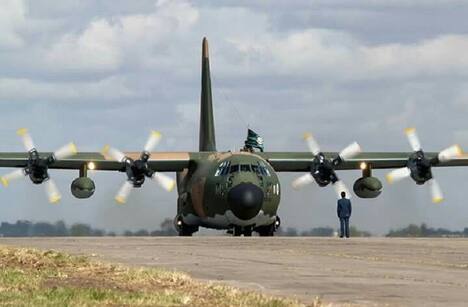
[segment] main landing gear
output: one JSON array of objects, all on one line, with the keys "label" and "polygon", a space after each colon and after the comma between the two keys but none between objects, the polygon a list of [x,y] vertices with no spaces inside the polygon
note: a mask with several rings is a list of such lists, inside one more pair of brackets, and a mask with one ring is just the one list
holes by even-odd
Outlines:
[{"label": "main landing gear", "polygon": [[279,217],[277,216],[275,221],[273,224],[262,226],[257,227],[253,230],[255,231],[262,237],[270,236],[274,236],[274,234],[279,227],[281,223],[281,221]]},{"label": "main landing gear", "polygon": [[177,232],[178,230],[178,235],[181,236],[191,236],[200,229],[198,228],[200,227],[189,225],[184,223],[181,218],[177,218],[175,224]]}]

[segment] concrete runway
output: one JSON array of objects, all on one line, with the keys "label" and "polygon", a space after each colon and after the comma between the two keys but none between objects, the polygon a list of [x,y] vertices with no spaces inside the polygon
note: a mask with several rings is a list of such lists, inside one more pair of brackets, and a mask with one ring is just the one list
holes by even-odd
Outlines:
[{"label": "concrete runway", "polygon": [[295,297],[306,303],[312,301],[315,296],[321,296],[324,302],[364,305],[411,305],[466,306],[468,302],[468,239],[400,239],[378,238],[352,238],[348,240],[333,238],[269,238],[195,237],[191,238],[167,237],[130,238],[118,237],[114,238],[52,238],[0,239],[0,244],[60,250],[76,254],[94,255],[103,260],[138,266],[159,266],[186,272],[197,278],[227,282],[238,287],[245,287],[276,295]]}]

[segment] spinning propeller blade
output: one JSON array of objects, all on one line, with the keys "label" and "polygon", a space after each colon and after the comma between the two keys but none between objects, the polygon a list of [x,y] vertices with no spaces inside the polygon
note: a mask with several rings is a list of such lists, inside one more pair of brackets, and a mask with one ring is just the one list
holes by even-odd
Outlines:
[{"label": "spinning propeller blade", "polygon": [[315,155],[316,155],[320,152],[320,148],[318,144],[311,133],[305,133],[304,135],[304,139],[306,142],[310,151],[311,152]]},{"label": "spinning propeller blade", "polygon": [[297,190],[309,184],[311,184],[315,181],[314,180],[313,176],[309,173],[307,173],[295,179],[292,183],[292,187]]},{"label": "spinning propeller blade", "polygon": [[162,188],[169,192],[172,191],[175,186],[175,181],[170,177],[161,173],[157,172],[155,172],[151,178],[153,180],[159,184]]},{"label": "spinning propeller blade", "polygon": [[340,158],[344,160],[350,159],[354,157],[362,151],[360,145],[356,142],[354,142],[343,149],[339,154]]},{"label": "spinning propeller blade", "polygon": [[49,202],[53,204],[57,204],[61,199],[61,195],[55,183],[52,179],[49,178],[44,184],[45,186],[46,193],[48,197]]},{"label": "spinning propeller blade", "polygon": [[301,176],[297,178],[292,182],[292,186],[295,190],[314,182],[323,187],[331,183],[332,183],[339,197],[341,197],[341,192],[345,191],[349,198],[350,194],[343,182],[339,180],[335,172],[335,167],[339,165],[344,161],[352,158],[361,152],[361,146],[356,142],[352,143],[339,152],[338,157],[332,159],[326,158],[324,154],[321,152],[320,147],[317,142],[310,133],[305,133],[304,138],[310,151],[314,156],[310,169],[310,173]]},{"label": "spinning propeller blade", "polygon": [[53,203],[57,203],[60,201],[61,197],[60,193],[54,181],[49,177],[48,170],[49,166],[58,160],[65,159],[74,155],[77,153],[77,148],[75,144],[71,142],[58,149],[52,154],[46,157],[41,156],[36,149],[31,136],[26,128],[22,128],[16,131],[21,138],[23,144],[28,153],[29,157],[27,161],[27,165],[22,169],[19,169],[7,174],[0,178],[1,181],[4,186],[8,186],[11,181],[22,178],[28,175],[33,183],[38,184],[45,183],[45,189],[49,202]]},{"label": "spinning propeller blade", "polygon": [[432,200],[435,203],[441,203],[443,200],[443,194],[439,185],[435,179],[431,179],[430,181],[429,179],[429,185],[431,190]]},{"label": "spinning propeller blade", "polygon": [[404,130],[407,137],[411,147],[412,147],[413,151],[417,151],[421,150],[421,147],[419,139],[417,135],[416,130],[415,128],[408,128]]},{"label": "spinning propeller blade", "polygon": [[17,134],[21,137],[23,144],[25,148],[28,152],[35,148],[34,144],[30,135],[27,128],[21,128],[17,130]]},{"label": "spinning propeller blade", "polygon": [[26,175],[24,169],[17,169],[1,177],[0,179],[2,183],[5,187],[8,187],[10,182],[15,180],[25,178]]},{"label": "spinning propeller blade", "polygon": [[125,154],[117,149],[113,148],[108,145],[105,145],[101,152],[103,155],[108,156],[114,160],[119,162],[123,162],[126,158]]},{"label": "spinning propeller blade", "polygon": [[115,201],[119,204],[125,204],[128,197],[133,188],[133,184],[131,182],[127,181],[126,180],[119,190],[116,196],[115,197]]},{"label": "spinning propeller blade", "polygon": [[151,169],[148,163],[152,150],[154,149],[161,139],[161,133],[157,131],[151,131],[146,143],[143,151],[142,151],[139,159],[134,160],[128,157],[122,152],[117,149],[113,148],[108,145],[106,145],[102,151],[103,155],[108,156],[114,160],[124,163],[125,171],[127,175],[127,181],[122,186],[115,197],[116,203],[124,204],[126,201],[128,196],[133,188],[138,188],[144,183],[146,176],[158,183],[165,191],[171,191],[175,185],[175,181],[169,177],[163,174],[155,172]]},{"label": "spinning propeller blade", "polygon": [[429,181],[432,197],[432,201],[435,203],[439,203],[443,201],[443,195],[440,187],[436,180],[433,178],[431,168],[441,162],[446,162],[456,158],[462,155],[462,149],[457,145],[453,145],[439,152],[437,157],[428,159],[423,151],[415,128],[406,128],[405,133],[414,152],[408,159],[406,167],[393,170],[386,175],[387,181],[391,183],[398,181],[407,177],[411,177],[418,184],[423,184]]},{"label": "spinning propeller blade", "polygon": [[462,154],[463,153],[461,147],[458,145],[453,145],[441,151],[438,155],[438,157],[439,161],[444,162],[446,162],[454,159],[455,158],[460,157]]},{"label": "spinning propeller blade", "polygon": [[144,148],[144,151],[149,152],[150,152],[156,147],[160,140],[162,136],[160,132],[158,131],[156,131],[152,130]]},{"label": "spinning propeller blade", "polygon": [[59,160],[64,159],[70,157],[74,155],[78,152],[77,149],[76,145],[72,142],[70,142],[54,152],[54,156],[56,160]]},{"label": "spinning propeller blade", "polygon": [[411,172],[409,168],[405,167],[402,168],[394,169],[386,175],[386,178],[388,182],[390,184],[401,180],[405,178],[410,177]]}]

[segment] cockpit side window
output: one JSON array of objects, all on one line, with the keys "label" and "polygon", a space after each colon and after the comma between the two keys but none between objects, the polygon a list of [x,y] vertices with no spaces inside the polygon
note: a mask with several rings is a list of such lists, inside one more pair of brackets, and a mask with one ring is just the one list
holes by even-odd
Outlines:
[{"label": "cockpit side window", "polygon": [[219,176],[221,173],[226,162],[222,162],[218,167],[215,173],[215,176]]},{"label": "cockpit side window", "polygon": [[261,175],[259,168],[259,166],[257,165],[251,165],[251,168],[253,172],[258,174]]},{"label": "cockpit side window", "polygon": [[261,174],[265,175],[266,176],[271,176],[271,175],[268,169],[264,163],[260,163],[259,167]]},{"label": "cockpit side window", "polygon": [[230,161],[223,161],[218,167],[215,173],[215,176],[226,175],[229,171]]},{"label": "cockpit side window", "polygon": [[228,174],[231,162],[229,160],[224,167],[221,173],[222,177],[223,176]]}]

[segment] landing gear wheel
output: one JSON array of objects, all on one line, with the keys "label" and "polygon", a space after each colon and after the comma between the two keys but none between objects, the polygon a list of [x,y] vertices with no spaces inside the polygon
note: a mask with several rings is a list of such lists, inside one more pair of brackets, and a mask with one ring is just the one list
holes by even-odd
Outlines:
[{"label": "landing gear wheel", "polygon": [[275,221],[273,224],[262,226],[260,226],[254,229],[261,237],[270,236],[274,236],[275,231],[278,229],[281,223],[281,221],[279,217],[277,216]]},{"label": "landing gear wheel", "polygon": [[179,236],[191,236],[200,229],[198,228],[200,227],[185,224],[181,219],[178,219],[176,223],[176,227]]},{"label": "landing gear wheel", "polygon": [[240,227],[234,227],[233,230],[233,236],[238,237],[236,236],[241,236],[242,234],[242,228]]},{"label": "landing gear wheel", "polygon": [[179,229],[178,235],[181,236],[192,236],[193,234],[193,232],[192,232],[187,229],[181,229],[180,231]]},{"label": "landing gear wheel", "polygon": [[253,231],[252,227],[247,227],[235,226],[232,230],[232,235],[235,236],[240,236],[242,235],[246,237],[248,236],[248,237],[252,236],[252,231]]},{"label": "landing gear wheel", "polygon": [[253,231],[252,227],[247,227],[249,228],[244,229],[244,233],[243,233],[245,237],[251,237],[252,235],[252,231]]},{"label": "landing gear wheel", "polygon": [[261,226],[256,228],[256,232],[262,237],[269,236],[274,236],[275,229],[274,228],[274,224],[270,224],[272,225]]}]

